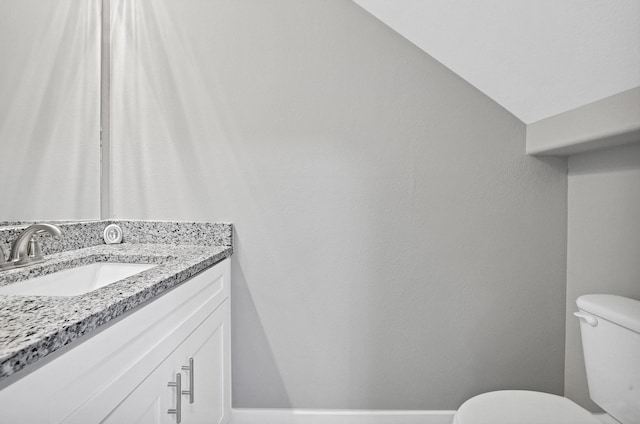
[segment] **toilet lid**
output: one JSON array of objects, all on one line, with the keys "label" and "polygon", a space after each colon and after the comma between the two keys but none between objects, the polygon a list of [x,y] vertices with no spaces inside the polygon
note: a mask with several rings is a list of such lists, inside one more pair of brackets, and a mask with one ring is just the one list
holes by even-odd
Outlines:
[{"label": "toilet lid", "polygon": [[510,391],[498,391],[481,394],[470,399],[461,406],[455,415],[454,424],[599,424],[598,420],[590,413],[573,402],[566,398],[546,393],[530,391]]}]

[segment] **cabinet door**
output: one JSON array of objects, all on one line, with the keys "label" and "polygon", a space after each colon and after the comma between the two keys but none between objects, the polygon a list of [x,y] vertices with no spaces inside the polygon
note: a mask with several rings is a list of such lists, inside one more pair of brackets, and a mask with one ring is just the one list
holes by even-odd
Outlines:
[{"label": "cabinet door", "polygon": [[167,386],[170,381],[175,381],[176,367],[173,357],[169,357],[163,362],[114,409],[99,422],[106,424],[171,424],[176,423],[176,415],[168,414],[168,409],[176,407],[176,388]]},{"label": "cabinet door", "polygon": [[[193,389],[193,404],[189,395],[183,395],[182,404],[182,421],[186,424],[216,424],[229,422],[231,405],[230,396],[230,323],[229,301],[227,300],[197,328],[178,350],[176,355],[177,363],[177,368],[182,370],[183,376],[183,390],[189,391]],[[190,371],[182,368],[189,366],[189,359],[193,360],[193,376]],[[193,388],[189,384],[193,380]]]}]

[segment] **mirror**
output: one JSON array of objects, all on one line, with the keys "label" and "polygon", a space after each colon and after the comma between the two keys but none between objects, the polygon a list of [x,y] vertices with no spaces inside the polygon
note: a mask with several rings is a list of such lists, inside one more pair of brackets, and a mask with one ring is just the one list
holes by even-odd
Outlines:
[{"label": "mirror", "polygon": [[101,0],[0,0],[0,148],[0,222],[47,220],[83,220],[100,218],[100,23]]}]

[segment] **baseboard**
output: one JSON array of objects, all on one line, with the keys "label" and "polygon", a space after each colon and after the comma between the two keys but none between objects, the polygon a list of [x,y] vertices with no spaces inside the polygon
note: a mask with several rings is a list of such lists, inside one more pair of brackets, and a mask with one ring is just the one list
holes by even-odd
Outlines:
[{"label": "baseboard", "polygon": [[232,410],[231,424],[452,424],[455,411],[418,411],[374,410],[319,410],[297,409],[248,409],[240,408]]}]

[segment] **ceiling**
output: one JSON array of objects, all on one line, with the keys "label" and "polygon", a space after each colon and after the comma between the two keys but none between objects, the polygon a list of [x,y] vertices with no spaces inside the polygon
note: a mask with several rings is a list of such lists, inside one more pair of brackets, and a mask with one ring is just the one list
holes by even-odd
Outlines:
[{"label": "ceiling", "polygon": [[525,123],[531,123],[635,87],[640,86],[640,0],[353,0],[359,5],[511,112]]}]

